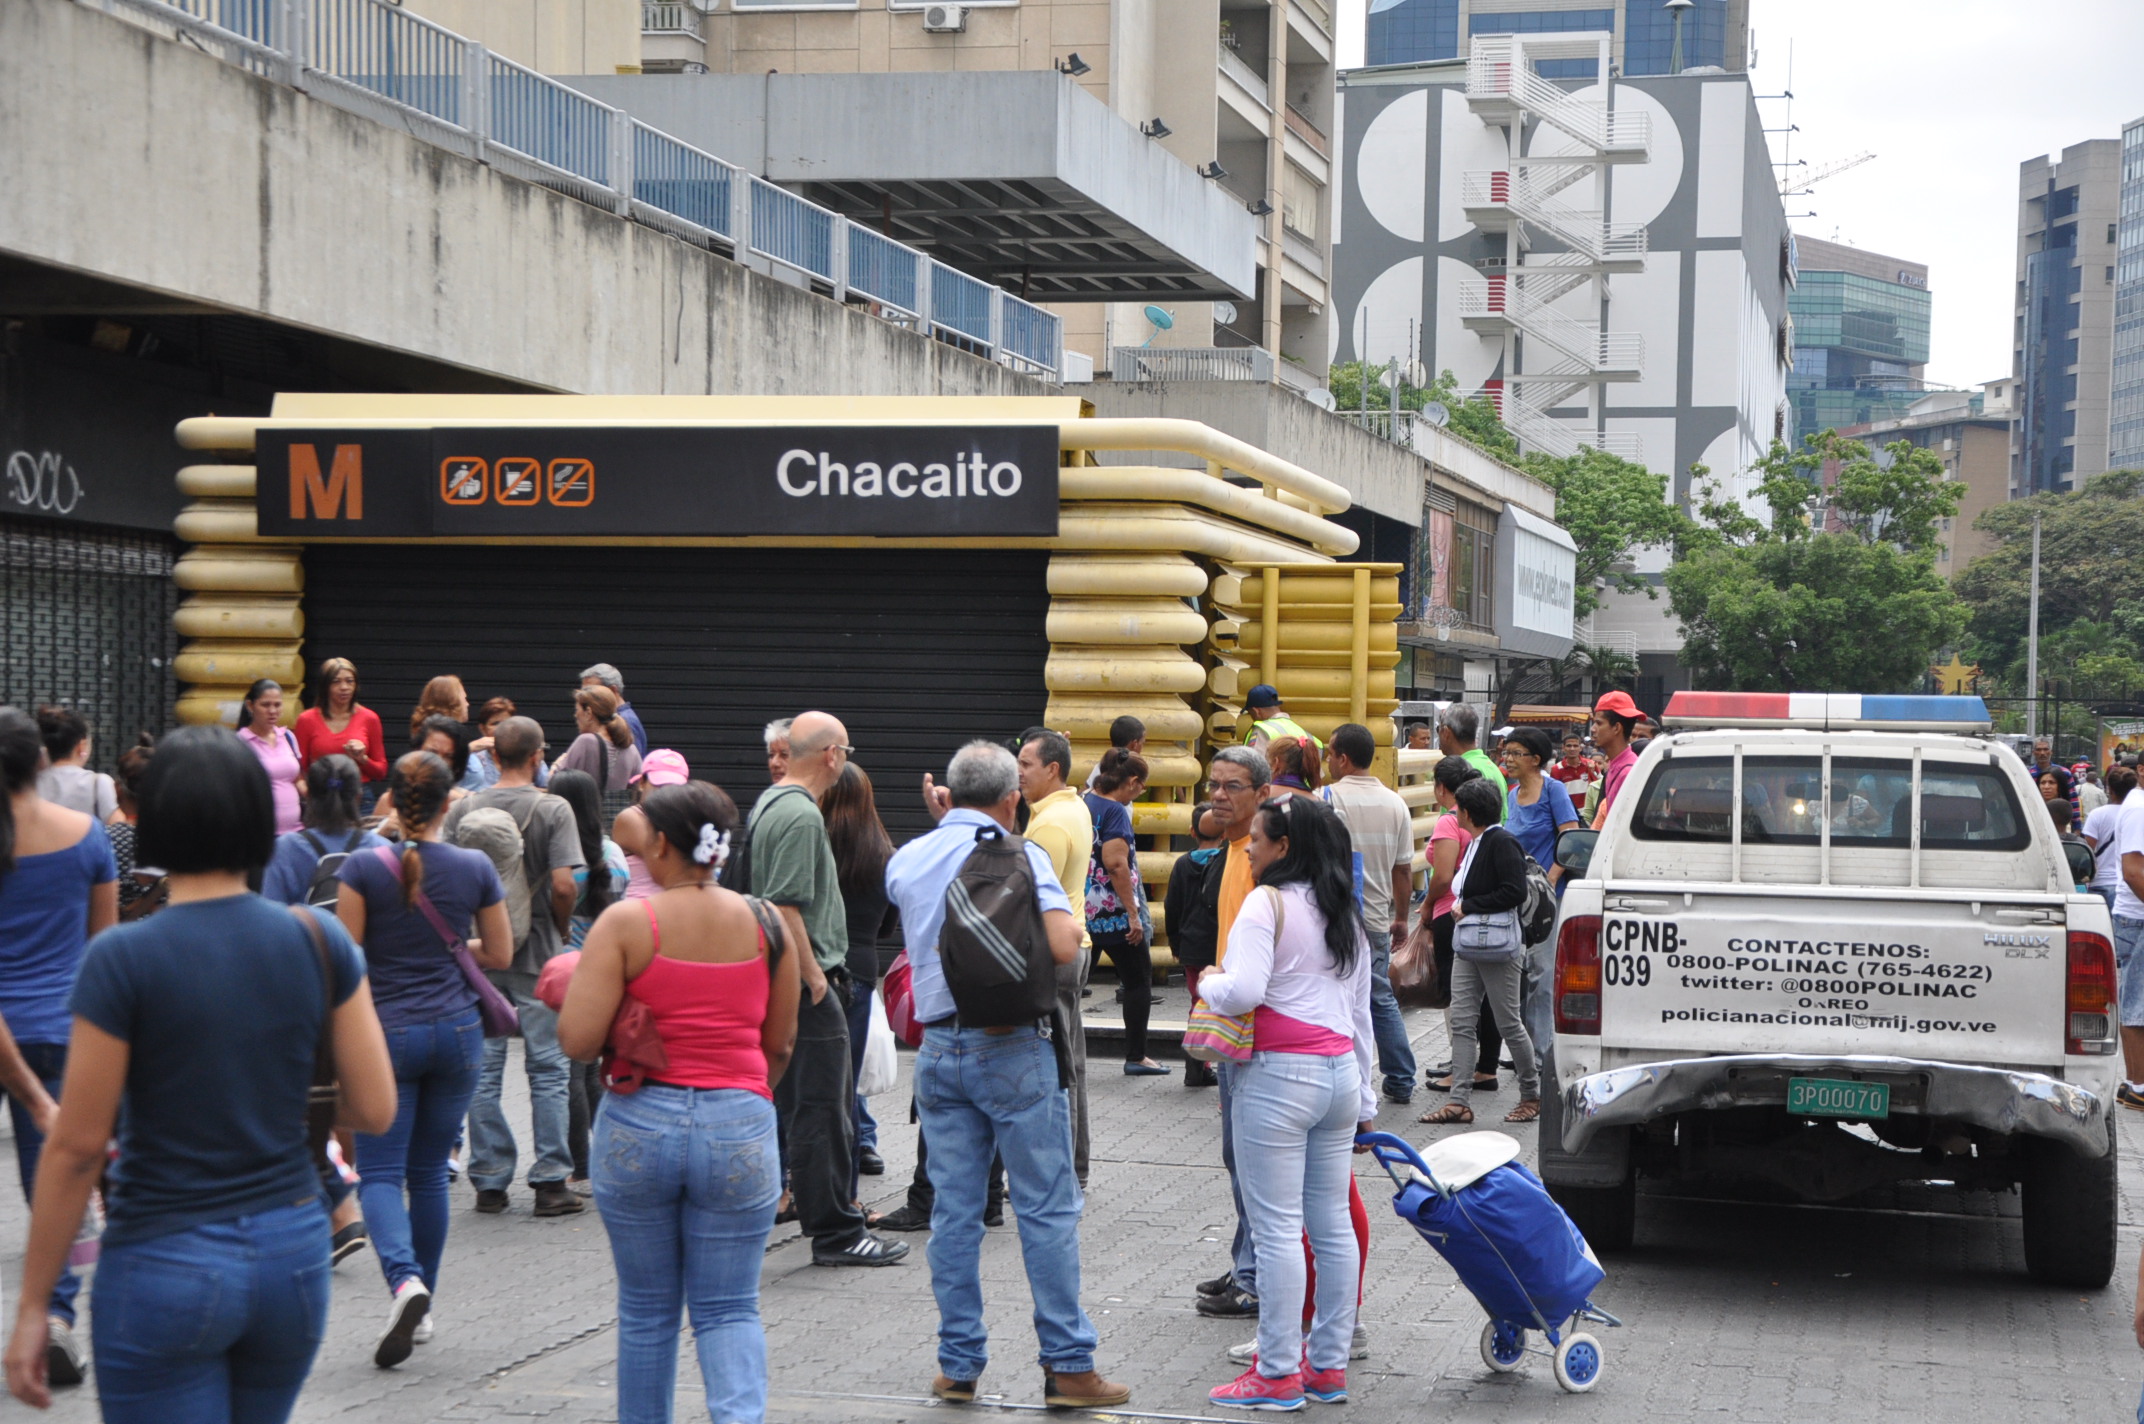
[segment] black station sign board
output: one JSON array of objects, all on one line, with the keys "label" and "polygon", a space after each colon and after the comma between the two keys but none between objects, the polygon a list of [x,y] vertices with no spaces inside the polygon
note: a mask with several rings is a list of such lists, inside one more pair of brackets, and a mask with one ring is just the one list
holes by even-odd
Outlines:
[{"label": "black station sign board", "polygon": [[360,429],[262,427],[256,440],[258,528],[263,537],[336,538],[815,536],[944,537],[1050,537],[1059,532],[1058,431],[1052,426],[640,426]]}]

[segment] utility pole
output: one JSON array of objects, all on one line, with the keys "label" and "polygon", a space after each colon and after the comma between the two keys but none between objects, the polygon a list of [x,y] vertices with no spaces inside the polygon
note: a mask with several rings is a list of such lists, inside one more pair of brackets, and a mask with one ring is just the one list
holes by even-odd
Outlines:
[{"label": "utility pole", "polygon": [[2028,705],[2028,737],[2036,738],[2040,691],[2037,672],[2040,581],[2041,517],[2036,513],[2034,517],[2031,568],[2030,606],[2028,628],[2028,691],[2031,699]]}]

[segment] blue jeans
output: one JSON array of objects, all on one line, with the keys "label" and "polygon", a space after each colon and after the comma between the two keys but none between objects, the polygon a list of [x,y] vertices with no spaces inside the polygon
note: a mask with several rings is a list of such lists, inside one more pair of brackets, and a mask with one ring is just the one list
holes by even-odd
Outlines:
[{"label": "blue jeans", "polygon": [[[569,1118],[570,1063],[557,1044],[557,1014],[534,997],[535,975],[516,971],[492,971],[493,980],[514,1003],[519,1013],[531,1103],[533,1160],[528,1173],[529,1184],[565,1181],[570,1171]],[[504,1189],[512,1183],[517,1163],[517,1144],[500,1102],[508,1044],[506,1038],[486,1040],[482,1069],[469,1113],[469,1180],[475,1189]]]},{"label": "blue jeans", "polygon": [[2144,921],[2128,919],[2118,915],[2113,917],[2113,925],[2118,977],[2119,1020],[2123,1027],[2144,1027]]},{"label": "blue jeans", "polygon": [[111,1424],[278,1424],[289,1417],[325,1332],[330,1294],[329,1235],[324,1207],[318,1199],[133,1242],[104,1246],[93,1291],[92,1337],[102,1417]]},{"label": "blue jeans", "polygon": [[[11,1096],[7,1099],[22,1190],[26,1203],[31,1198],[44,1140],[24,1107]],[[67,1044],[21,1043],[17,1046],[28,1067],[55,1100],[60,1096],[67,1055]],[[82,1283],[74,1271],[64,1264],[48,1303],[48,1313],[72,1324],[76,1320],[76,1299]]]},{"label": "blue jeans", "polygon": [[914,1067],[915,1096],[924,1134],[931,1144],[928,1168],[935,1197],[927,1252],[940,1318],[939,1366],[950,1379],[965,1381],[979,1379],[988,1361],[979,1270],[987,1173],[979,1168],[997,1152],[1004,1160],[1032,1301],[1041,1365],[1060,1374],[1091,1371],[1098,1334],[1079,1302],[1081,1277],[1078,1230],[1084,1202],[1073,1168],[1070,1109],[1050,1043],[1029,1027],[993,1035],[980,1029],[928,1028]]},{"label": "blue jeans", "polygon": [[668,1424],[673,1415],[681,1312],[689,1308],[708,1411],[715,1424],[756,1424],[764,1418],[768,1379],[766,1346],[759,1310],[759,1276],[781,1186],[773,1104],[745,1090],[699,1090],[648,1085],[631,1094],[607,1094],[597,1113],[590,1173],[618,1277],[618,1403],[620,1424]]},{"label": "blue jeans", "polygon": [[1304,1357],[1305,1234],[1318,1264],[1315,1308],[1307,1345],[1310,1368],[1343,1369],[1347,1365],[1357,1311],[1360,1258],[1348,1207],[1353,1139],[1361,1110],[1359,1068],[1352,1054],[1333,1056],[1258,1051],[1237,1073],[1233,1125],[1243,1148],[1239,1177],[1259,1261],[1258,1368],[1267,1378],[1283,1378],[1301,1368]]},{"label": "blue jeans", "polygon": [[449,1018],[385,1030],[397,1083],[398,1106],[395,1121],[386,1134],[356,1136],[360,1204],[371,1243],[390,1291],[414,1276],[436,1295],[438,1271],[449,1223],[447,1158],[475,1090],[484,1048],[480,1019],[473,1009]]},{"label": "blue jeans", "polygon": [[1522,962],[1521,1019],[1533,1048],[1536,1062],[1545,1073],[1549,1051],[1554,1043],[1553,990],[1555,943],[1553,937],[1528,949]]},{"label": "blue jeans", "polygon": [[1417,1067],[1400,1008],[1390,982],[1389,965],[1391,950],[1390,929],[1370,927],[1367,933],[1372,952],[1371,1014],[1379,1066],[1385,1090],[1398,1098],[1412,1097]]},{"label": "blue jeans", "polygon": [[1238,1289],[1253,1296],[1258,1294],[1256,1253],[1250,1232],[1234,1149],[1233,1106],[1235,1079],[1244,1066],[1225,1061],[1214,1063],[1221,1120],[1223,1164],[1227,1172],[1236,1221],[1231,1244],[1231,1273]]}]

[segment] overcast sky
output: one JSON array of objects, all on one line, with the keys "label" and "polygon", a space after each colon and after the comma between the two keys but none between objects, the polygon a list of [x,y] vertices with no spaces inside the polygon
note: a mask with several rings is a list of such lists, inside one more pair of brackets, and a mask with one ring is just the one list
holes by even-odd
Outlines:
[{"label": "overcast sky", "polygon": [[[2018,164],[2089,138],[2118,139],[2121,123],[2144,115],[2144,0],[1751,0],[1758,94],[1780,94],[1792,62],[1792,154],[1816,167],[1869,150],[1878,157],[1787,202],[1797,231],[1928,264],[1933,302],[1930,380],[1968,386],[2010,374]],[[1343,67],[1360,63],[1366,0],[1342,0],[1339,45]],[[1768,127],[1787,123],[1786,103],[1760,103]],[[1774,158],[1783,158],[1781,134],[1773,134]]]}]

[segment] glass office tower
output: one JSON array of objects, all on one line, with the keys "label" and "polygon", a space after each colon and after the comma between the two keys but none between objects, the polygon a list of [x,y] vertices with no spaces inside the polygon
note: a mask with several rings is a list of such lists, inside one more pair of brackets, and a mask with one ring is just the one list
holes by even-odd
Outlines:
[{"label": "glass office tower", "polygon": [[[1523,10],[1493,10],[1475,0],[1370,0],[1366,36],[1365,63],[1373,66],[1458,58],[1466,52],[1466,39],[1481,34],[1613,31],[1620,72],[1628,77],[1671,73],[1675,15],[1658,0],[1544,0]],[[1699,0],[1683,17],[1682,60],[1685,69],[1709,66],[1743,71],[1748,0]],[[1592,60],[1558,60],[1545,63],[1541,71],[1550,78],[1593,78]]]}]

